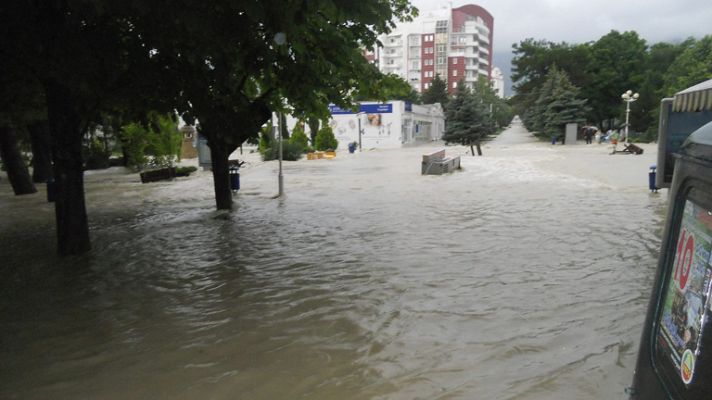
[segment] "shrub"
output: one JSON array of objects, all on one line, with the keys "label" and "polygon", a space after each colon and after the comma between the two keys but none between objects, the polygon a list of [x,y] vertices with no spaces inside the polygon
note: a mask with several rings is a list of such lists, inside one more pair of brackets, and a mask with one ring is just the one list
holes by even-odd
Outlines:
[{"label": "shrub", "polygon": [[177,177],[188,176],[192,173],[198,170],[197,169],[197,168],[193,166],[188,166],[186,167],[177,167],[176,170],[176,175]]},{"label": "shrub", "polygon": [[148,144],[144,137],[147,135],[146,130],[140,123],[131,123],[121,128],[120,141],[126,156],[126,165],[131,168],[136,170],[140,170],[144,168],[146,164],[146,157],[145,150]]},{"label": "shrub", "polygon": [[[181,145],[182,135],[178,129],[176,122],[171,116],[151,113],[147,127],[139,123],[133,123],[123,126],[120,133],[120,141],[127,157],[126,165],[136,170],[142,170],[148,165],[164,167],[172,166],[179,156]],[[152,156],[150,163],[147,155]]]},{"label": "shrub", "polygon": [[[303,149],[301,145],[297,143],[293,143],[288,141],[283,141],[282,144],[283,152],[282,156],[283,160],[290,161],[294,161],[298,160],[302,157],[303,153]],[[264,161],[276,160],[279,156],[279,145],[275,142],[273,147],[270,148],[261,153]]]},{"label": "shrub", "polygon": [[89,170],[96,169],[105,169],[109,167],[109,158],[111,154],[110,150],[106,149],[103,143],[96,137],[91,137],[87,146],[83,148],[83,157],[85,161],[85,168]]},{"label": "shrub", "polygon": [[289,140],[289,142],[300,146],[302,150],[302,152],[306,152],[309,148],[309,143],[308,145],[309,140],[304,131],[303,122],[298,121],[295,127]]},{"label": "shrub", "polygon": [[334,135],[333,130],[327,124],[319,130],[315,139],[315,149],[320,151],[331,150],[336,150],[338,146],[338,142]]},{"label": "shrub", "polygon": [[156,115],[151,116],[151,126],[148,131],[146,153],[153,156],[151,165],[161,167],[168,167],[173,165],[174,161],[179,160],[182,139],[182,135],[178,129],[177,123],[168,115]]},{"label": "shrub", "polygon": [[268,124],[263,127],[261,131],[258,145],[258,149],[260,153],[264,155],[265,151],[272,147],[271,144],[273,141],[273,136],[272,129],[271,125]]}]

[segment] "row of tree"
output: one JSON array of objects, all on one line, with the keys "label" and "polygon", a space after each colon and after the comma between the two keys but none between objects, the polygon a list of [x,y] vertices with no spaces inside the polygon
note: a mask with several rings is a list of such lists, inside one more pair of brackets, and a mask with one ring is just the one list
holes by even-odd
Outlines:
[{"label": "row of tree", "polygon": [[209,140],[217,209],[231,209],[232,197],[229,182],[228,155],[249,138],[254,138],[275,110],[326,118],[328,102],[349,108],[356,96],[378,99],[400,82],[381,74],[363,58],[360,48],[374,48],[379,34],[390,32],[397,20],[410,20],[418,12],[405,0],[362,0],[357,8],[348,2],[329,0],[304,1],[290,0],[244,0],[184,1],[179,5],[167,1],[40,0],[1,2],[0,11],[4,21],[0,28],[0,102],[0,133],[3,137],[15,127],[45,122],[57,189],[56,214],[59,254],[78,254],[91,249],[84,196],[82,142],[89,127],[108,117],[127,121],[145,121],[149,113],[179,114],[189,123],[199,121],[199,132]]},{"label": "row of tree", "polygon": [[497,133],[499,129],[507,125],[513,117],[512,109],[505,99],[499,98],[491,86],[489,80],[481,76],[471,89],[462,79],[457,83],[456,93],[452,96],[448,96],[447,84],[436,74],[429,88],[422,93],[422,101],[427,104],[439,103],[444,107],[446,123],[445,131],[442,138],[446,143],[450,142],[470,146],[472,155],[474,156],[476,147],[478,155],[482,155],[481,146],[481,141],[488,136]]},{"label": "row of tree", "polygon": [[522,116],[527,128],[548,135],[552,130],[561,131],[564,123],[589,121],[603,128],[617,128],[624,119],[624,106],[620,96],[628,89],[640,93],[640,98],[634,105],[630,117],[631,129],[642,132],[656,133],[660,100],[688,87],[712,77],[712,36],[707,36],[699,40],[689,39],[677,44],[661,43],[650,45],[635,32],[622,32],[612,31],[596,41],[582,44],[555,43],[544,40],[527,39],[513,46],[515,56],[512,62],[512,79],[516,93],[512,100],[516,113]]}]

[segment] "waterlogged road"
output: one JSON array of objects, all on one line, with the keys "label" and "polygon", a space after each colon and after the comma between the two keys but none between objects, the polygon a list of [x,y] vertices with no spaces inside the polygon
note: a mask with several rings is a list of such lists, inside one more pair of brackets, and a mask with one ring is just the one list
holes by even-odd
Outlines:
[{"label": "waterlogged road", "polygon": [[[567,171],[581,169],[573,146],[556,147],[532,141],[519,125],[484,147],[485,157],[463,157],[464,171],[445,176],[420,176],[420,156],[435,146],[340,155],[334,160],[303,161],[285,164],[286,199],[269,199],[276,191],[275,163],[254,163],[242,173],[243,187],[232,215],[213,212],[212,181],[207,172],[174,182],[140,185],[136,175],[101,173],[86,176],[93,251],[80,258],[55,260],[52,210],[40,196],[16,199],[4,179],[0,184],[0,297],[0,399],[622,399],[630,381],[656,259],[665,204],[664,195],[648,195],[645,185],[646,163],[627,155],[615,160],[642,169],[640,186],[614,185]],[[448,152],[464,153],[466,148],[448,147]]]}]

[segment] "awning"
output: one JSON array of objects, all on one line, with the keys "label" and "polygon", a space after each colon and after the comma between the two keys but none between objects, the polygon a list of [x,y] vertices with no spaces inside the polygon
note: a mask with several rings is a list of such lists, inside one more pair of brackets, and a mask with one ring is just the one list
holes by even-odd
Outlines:
[{"label": "awning", "polygon": [[712,112],[712,79],[706,81],[686,89],[675,94],[673,104],[673,111],[678,112],[695,112],[707,110]]}]

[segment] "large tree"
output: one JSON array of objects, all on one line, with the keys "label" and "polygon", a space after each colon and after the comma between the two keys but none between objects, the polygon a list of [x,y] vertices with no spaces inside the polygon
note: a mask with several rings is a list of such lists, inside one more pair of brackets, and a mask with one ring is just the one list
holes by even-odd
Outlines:
[{"label": "large tree", "polygon": [[587,111],[586,100],[581,98],[579,89],[570,82],[566,73],[553,67],[548,74],[547,81],[551,81],[551,92],[545,100],[545,105],[543,109],[544,131],[548,134],[563,134],[566,124],[571,123],[584,123]]},{"label": "large tree", "polygon": [[[83,183],[82,138],[89,124],[97,121],[102,112],[114,109],[145,109],[150,100],[171,99],[162,94],[155,82],[160,82],[160,69],[150,67],[155,63],[131,20],[132,6],[140,7],[139,3],[123,4],[98,0],[73,1],[50,0],[46,1],[8,1],[0,4],[0,13],[4,18],[0,33],[0,55],[5,62],[20,67],[14,69],[12,79],[37,82],[44,96],[57,188],[55,208],[59,254],[77,254],[90,250],[90,244]],[[3,88],[3,94],[13,89]]]},{"label": "large tree", "polygon": [[323,0],[306,2],[269,0],[257,2],[245,0],[185,1],[179,6],[167,1],[144,2],[140,1],[75,0],[21,1],[17,0],[0,3],[4,22],[0,31],[0,55],[6,61],[22,67],[16,69],[18,76],[29,76],[39,82],[45,97],[58,190],[56,206],[58,246],[60,254],[76,254],[89,250],[90,244],[83,187],[82,136],[90,124],[99,121],[102,114],[138,115],[150,110],[162,112],[175,109],[200,122],[200,131],[208,137],[212,155],[217,208],[231,208],[227,158],[231,151],[258,132],[274,110],[290,110],[326,118],[329,101],[349,107],[357,91],[377,91],[384,77],[361,56],[360,47],[375,48],[378,35],[388,32],[398,19],[409,19],[417,11],[405,0],[369,0],[357,3]]},{"label": "large tree", "polygon": [[708,35],[698,41],[688,40],[683,43],[680,55],[671,64],[668,69],[664,80],[663,91],[663,96],[671,96],[675,93],[686,88],[712,78],[712,35]]},{"label": "large tree", "polygon": [[446,128],[442,138],[445,142],[456,142],[470,147],[472,155],[475,156],[475,146],[478,155],[482,155],[481,146],[481,140],[495,132],[495,126],[488,110],[488,106],[484,104],[484,98],[479,94],[469,89],[462,80],[458,84],[454,99],[451,101],[446,113]]},{"label": "large tree", "polygon": [[256,2],[223,0],[216,2],[191,2],[191,7],[158,7],[152,11],[164,17],[157,21],[145,19],[139,29],[148,32],[143,36],[158,57],[171,63],[170,72],[183,86],[183,101],[178,110],[198,120],[200,132],[207,137],[211,151],[217,208],[230,209],[232,203],[227,161],[229,154],[245,141],[256,136],[262,126],[269,121],[271,111],[290,111],[297,114],[326,118],[330,102],[349,107],[357,94],[383,94],[392,79],[382,75],[361,56],[360,47],[374,48],[378,34],[390,31],[396,20],[409,18],[415,11],[405,0],[370,0],[354,4],[328,0],[310,2],[277,0]]},{"label": "large tree", "polygon": [[544,83],[549,70],[555,65],[560,69],[567,72],[573,84],[580,87],[589,81],[589,66],[596,61],[592,60],[590,44],[569,44],[565,42],[557,43],[529,38],[513,45],[512,76],[513,87],[516,93],[513,100],[519,115],[524,115],[534,104],[539,96],[537,92]]},{"label": "large tree", "polygon": [[630,89],[637,91],[641,88],[645,78],[647,46],[645,40],[641,39],[635,32],[626,32],[620,33],[614,30],[602,37],[591,46],[592,56],[595,61],[589,65],[589,79],[586,84],[581,87],[589,100],[592,111],[588,118],[601,126],[612,126],[615,119],[621,116],[624,109],[621,94]]}]

